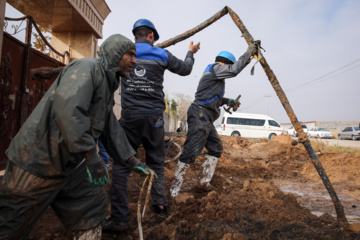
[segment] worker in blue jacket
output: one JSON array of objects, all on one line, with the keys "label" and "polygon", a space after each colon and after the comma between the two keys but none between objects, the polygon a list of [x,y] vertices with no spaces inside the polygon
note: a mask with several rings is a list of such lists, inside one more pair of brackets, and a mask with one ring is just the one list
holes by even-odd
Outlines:
[{"label": "worker in blue jacket", "polygon": [[[155,213],[160,216],[165,217],[167,213],[167,201],[165,197],[165,188],[164,165],[165,156],[164,135],[164,126],[163,113],[165,109],[165,103],[163,90],[164,72],[168,70],[173,73],[183,76],[190,75],[194,62],[194,54],[200,49],[200,43],[194,45],[191,41],[184,61],[177,58],[168,51],[152,45],[159,39],[159,35],[153,23],[146,19],[140,19],[135,22],[132,30],[135,37],[136,52],[136,56],[137,63],[129,76],[121,79],[121,105],[122,107],[120,123],[131,145],[135,150],[142,144],[146,153],[146,164],[156,173],[158,177],[154,182],[151,193]],[[123,165],[115,163],[113,166],[111,191],[111,218],[103,223],[103,230],[121,231],[128,228],[128,211],[129,213],[128,201],[127,178],[132,169],[127,165]]]},{"label": "worker in blue jacket", "polygon": [[225,79],[237,76],[250,62],[252,57],[256,52],[256,46],[252,43],[243,55],[236,61],[234,55],[226,51],[221,52],[216,56],[215,63],[209,64],[206,68],[199,82],[194,102],[190,106],[187,113],[188,130],[183,152],[180,156],[175,174],[175,181],[170,190],[173,197],[179,194],[183,180],[183,176],[190,165],[194,163],[196,158],[200,155],[204,147],[209,151],[205,155],[206,159],[202,165],[202,169],[200,175],[200,183],[202,188],[207,189],[213,189],[210,183],[216,167],[218,160],[222,153],[223,149],[222,143],[214,126],[213,123],[220,115],[220,106],[225,104],[229,106],[239,106],[240,103],[236,100],[223,97],[225,92]]}]

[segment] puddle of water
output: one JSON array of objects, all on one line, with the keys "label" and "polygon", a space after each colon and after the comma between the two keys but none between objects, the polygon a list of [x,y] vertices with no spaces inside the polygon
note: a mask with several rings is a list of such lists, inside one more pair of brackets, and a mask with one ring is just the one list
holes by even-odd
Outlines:
[{"label": "puddle of water", "polygon": [[[352,215],[345,214],[349,224],[360,223],[360,216]],[[316,211],[311,211],[312,214],[317,216],[318,217],[319,217],[324,214],[324,212]],[[334,214],[330,214],[335,218],[336,218],[336,215]]]},{"label": "puddle of water", "polygon": [[[279,187],[282,192],[286,193],[290,193],[294,195],[301,206],[311,211],[311,213],[319,217],[326,212],[330,214],[336,219],[335,209],[330,197],[326,189],[322,184],[316,183],[300,183],[288,181],[278,180],[273,180],[274,184]],[[338,196],[342,203],[344,207],[344,211],[347,219],[350,224],[356,223],[360,223],[360,208],[355,206],[360,206],[360,201],[355,200],[344,194],[338,192]]]},{"label": "puddle of water", "polygon": [[321,198],[327,200],[331,200],[331,198],[328,194],[326,195],[323,194],[323,192],[314,192],[313,189],[315,186],[315,184],[302,184],[300,187],[300,184],[288,183],[289,184],[279,183],[281,184],[277,186],[281,189],[279,190],[283,191],[285,193],[290,193],[304,197],[311,198]]}]

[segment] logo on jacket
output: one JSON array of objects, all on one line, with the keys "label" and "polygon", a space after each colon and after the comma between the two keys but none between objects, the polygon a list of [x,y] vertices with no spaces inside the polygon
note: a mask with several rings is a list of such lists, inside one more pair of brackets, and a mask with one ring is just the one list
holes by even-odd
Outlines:
[{"label": "logo on jacket", "polygon": [[143,67],[139,65],[135,67],[134,71],[135,75],[139,77],[143,77],[146,73],[146,69]]}]

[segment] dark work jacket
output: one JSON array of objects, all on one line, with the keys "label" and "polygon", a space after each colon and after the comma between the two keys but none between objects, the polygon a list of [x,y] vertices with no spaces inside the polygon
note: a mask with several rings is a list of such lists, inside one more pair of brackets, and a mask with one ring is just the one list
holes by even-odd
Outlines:
[{"label": "dark work jacket", "polygon": [[113,111],[114,99],[113,92],[117,89],[119,84],[115,73],[120,70],[118,63],[124,54],[131,49],[136,49],[133,42],[119,34],[115,34],[108,38],[101,46],[98,59],[81,59],[70,63],[62,70],[57,78],[18,132],[6,152],[7,155],[12,162],[34,175],[41,177],[63,177],[71,174],[84,158],[84,153],[95,148],[95,143],[101,134],[101,139],[109,154],[117,161],[122,162],[136,154],[130,145],[123,130],[119,125]]},{"label": "dark work jacket", "polygon": [[125,117],[130,116],[152,116],[162,114],[165,109],[165,105],[163,89],[164,73],[166,69],[181,76],[185,76],[191,73],[194,62],[193,53],[192,51],[188,51],[184,61],[180,60],[174,56],[167,50],[157,47],[153,47],[150,41],[144,39],[140,39],[135,42],[136,48],[136,56],[137,62],[129,78],[121,78],[121,102],[122,110],[121,115]]},{"label": "dark work jacket", "polygon": [[225,91],[225,79],[235,77],[249,64],[250,54],[246,51],[234,64],[230,65],[222,65],[218,63],[209,64],[206,68],[201,78],[195,95],[195,99],[193,104],[200,106],[206,109],[209,115],[212,122],[213,122],[219,117],[220,113],[220,108]]}]

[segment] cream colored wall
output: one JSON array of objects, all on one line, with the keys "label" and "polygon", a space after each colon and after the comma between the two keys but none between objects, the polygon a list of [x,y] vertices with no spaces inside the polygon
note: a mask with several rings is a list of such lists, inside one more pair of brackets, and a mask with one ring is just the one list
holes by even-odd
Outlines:
[{"label": "cream colored wall", "polygon": [[74,60],[82,58],[91,58],[96,57],[96,50],[97,40],[93,34],[88,32],[73,32],[69,33],[57,32],[52,32],[51,45],[56,49],[62,53],[70,50],[71,60]]},{"label": "cream colored wall", "polygon": [[117,119],[120,119],[121,115],[121,100],[120,91],[120,87],[115,91],[114,96],[115,104],[113,108],[114,113]]}]

